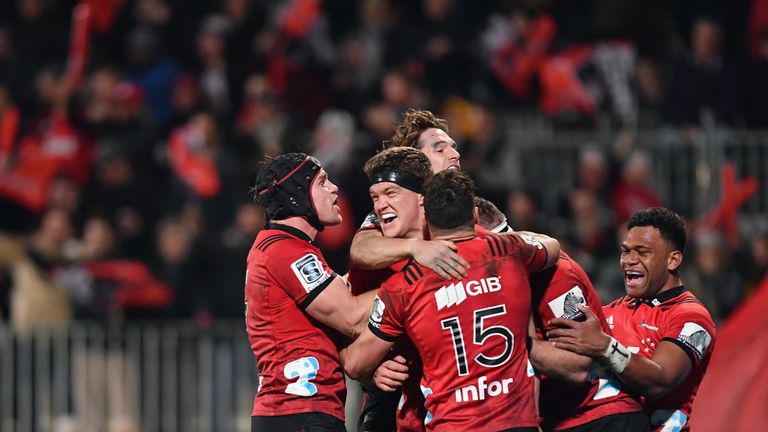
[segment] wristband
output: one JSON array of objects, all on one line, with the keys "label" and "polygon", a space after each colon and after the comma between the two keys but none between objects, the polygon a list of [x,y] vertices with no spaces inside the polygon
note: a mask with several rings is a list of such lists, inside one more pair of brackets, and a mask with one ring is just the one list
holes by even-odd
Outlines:
[{"label": "wristband", "polygon": [[619,374],[623,372],[629,362],[631,356],[631,352],[614,338],[612,336],[609,344],[602,356],[603,363],[615,374]]}]

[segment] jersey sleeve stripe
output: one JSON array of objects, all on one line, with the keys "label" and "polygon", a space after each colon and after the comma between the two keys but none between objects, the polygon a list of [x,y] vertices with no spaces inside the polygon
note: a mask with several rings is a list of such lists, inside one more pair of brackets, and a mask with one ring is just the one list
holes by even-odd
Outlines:
[{"label": "jersey sleeve stripe", "polygon": [[291,238],[287,235],[280,234],[268,237],[257,245],[257,249],[263,252],[269,247],[278,241],[284,239]]},{"label": "jersey sleeve stripe", "polygon": [[424,274],[419,265],[414,264],[413,267],[413,268],[418,275],[420,277],[424,276]]},{"label": "jersey sleeve stripe", "polygon": [[380,329],[369,323],[368,327],[373,334],[383,340],[389,342],[393,342],[398,338],[396,337],[390,336],[380,330]]},{"label": "jersey sleeve stripe", "polygon": [[691,363],[692,367],[696,367],[696,360],[697,356],[696,355],[691,348],[686,345],[681,341],[675,338],[666,337],[661,340],[664,341],[668,341],[673,343],[681,348],[688,356]]},{"label": "jersey sleeve stripe", "polygon": [[509,249],[508,245],[510,241],[509,237],[505,236],[499,236],[499,239],[501,243],[504,255],[508,255],[509,253]]},{"label": "jersey sleeve stripe", "polygon": [[497,254],[493,243],[489,237],[485,237],[485,239],[487,242],[489,246],[490,251],[492,255],[493,256],[497,256]]},{"label": "jersey sleeve stripe", "polygon": [[321,292],[322,292],[335,280],[338,275],[337,273],[332,273],[334,274],[321,284],[315,288],[310,291],[304,300],[299,306],[303,310],[307,308]]}]

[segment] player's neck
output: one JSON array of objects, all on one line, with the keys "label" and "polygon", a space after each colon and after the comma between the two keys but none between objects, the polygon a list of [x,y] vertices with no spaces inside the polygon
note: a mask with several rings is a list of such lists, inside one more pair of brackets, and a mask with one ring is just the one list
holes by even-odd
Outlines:
[{"label": "player's neck", "polygon": [[271,221],[272,223],[277,224],[289,226],[294,228],[305,233],[313,242],[316,237],[318,230],[311,225],[305,218],[301,217],[290,217],[285,219]]},{"label": "player's neck", "polygon": [[435,229],[434,227],[430,227],[430,239],[435,240],[441,240],[456,241],[467,240],[472,238],[476,236],[476,231],[475,233],[474,227],[464,228],[458,228],[455,230],[445,230]]},{"label": "player's neck", "polygon": [[665,292],[680,286],[682,283],[681,279],[677,276],[670,276],[660,290],[655,293],[652,297],[655,297]]}]

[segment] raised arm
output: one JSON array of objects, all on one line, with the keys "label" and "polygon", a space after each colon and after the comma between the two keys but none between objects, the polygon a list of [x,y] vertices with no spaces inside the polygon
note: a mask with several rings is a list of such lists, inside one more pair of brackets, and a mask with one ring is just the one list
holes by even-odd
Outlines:
[{"label": "raised arm", "polygon": [[365,328],[377,290],[373,290],[357,296],[351,294],[347,285],[342,277],[335,277],[333,281],[306,307],[305,311],[311,316],[317,320],[352,338],[359,336]]},{"label": "raised arm", "polygon": [[372,229],[357,232],[353,239],[350,251],[351,264],[364,269],[381,269],[404,259],[414,258],[418,263],[433,270],[444,279],[460,279],[466,277],[469,266],[465,259],[456,253],[457,247],[450,241],[433,241],[410,238],[392,238],[384,237],[379,230]]}]

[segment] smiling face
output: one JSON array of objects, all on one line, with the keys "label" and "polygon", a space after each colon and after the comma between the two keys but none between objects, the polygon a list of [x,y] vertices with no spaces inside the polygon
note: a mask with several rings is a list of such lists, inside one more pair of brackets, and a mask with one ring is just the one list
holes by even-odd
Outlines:
[{"label": "smiling face", "polygon": [[435,128],[429,128],[420,134],[418,141],[418,148],[429,158],[432,168],[432,173],[437,173],[447,169],[460,169],[460,153],[458,152],[456,143],[445,131]]},{"label": "smiling face", "polygon": [[311,186],[311,197],[314,209],[317,213],[319,221],[326,226],[338,225],[342,222],[342,218],[340,208],[337,203],[338,194],[338,187],[329,180],[326,171],[321,169],[314,179]]},{"label": "smiling face", "polygon": [[680,283],[674,272],[682,262],[682,253],[672,247],[671,243],[663,238],[659,230],[651,226],[637,226],[630,229],[621,245],[621,253],[620,264],[623,272],[626,291],[629,296],[636,298],[650,298],[665,290],[673,288]]},{"label": "smiling face", "polygon": [[423,200],[422,195],[390,182],[381,182],[373,185],[368,189],[374,206],[374,211],[380,222],[383,236],[393,238],[422,238],[424,223]]}]

